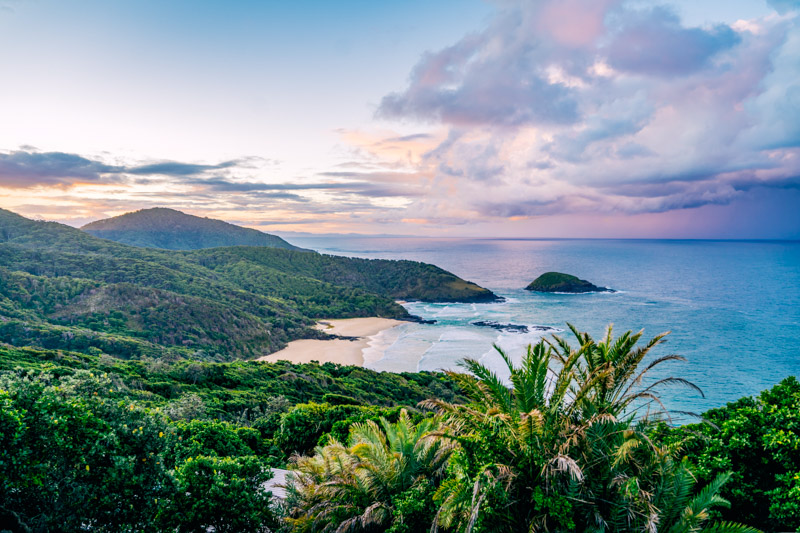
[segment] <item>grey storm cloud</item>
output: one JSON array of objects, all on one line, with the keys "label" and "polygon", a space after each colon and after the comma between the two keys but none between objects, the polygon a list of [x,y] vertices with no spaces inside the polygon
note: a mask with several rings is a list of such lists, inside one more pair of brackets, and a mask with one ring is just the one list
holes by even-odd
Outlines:
[{"label": "grey storm cloud", "polygon": [[[222,178],[215,177],[213,178],[195,178],[186,181],[186,183],[203,187],[220,192],[244,192],[267,191],[300,191],[323,190],[358,192],[374,188],[371,184],[357,181],[322,183],[318,182],[312,183],[280,183],[246,182],[234,181]],[[341,173],[342,175],[351,177],[353,173]]]},{"label": "grey storm cloud", "polygon": [[[341,182],[272,183],[256,182],[240,182],[217,177],[207,178],[193,178],[185,182],[212,191],[231,193],[244,193],[252,196],[259,195],[263,198],[281,198],[305,201],[297,192],[308,191],[326,191],[343,195],[352,195],[369,198],[420,196],[423,192],[402,184],[384,183],[379,179],[384,175],[375,176],[369,173],[347,172],[322,172],[320,176],[346,178],[351,181]],[[374,178],[378,178],[377,184],[370,182]]]},{"label": "grey storm cloud", "polygon": [[[28,188],[36,186],[68,186],[80,182],[134,184],[157,187],[167,178],[172,183],[195,187],[194,198],[213,199],[212,194],[246,195],[252,200],[285,200],[305,203],[310,201],[301,192],[320,191],[366,198],[414,196],[422,193],[402,184],[372,182],[377,176],[348,172],[320,174],[325,177],[338,178],[350,178],[346,181],[279,183],[270,183],[232,179],[224,175],[208,175],[228,169],[238,169],[240,160],[245,162],[244,169],[251,159],[233,160],[211,165],[166,161],[135,165],[111,165],[81,155],[58,152],[15,151],[8,153],[0,153],[0,186],[11,188]],[[166,193],[153,191],[138,194],[159,196]]]},{"label": "grey storm cloud", "polygon": [[514,202],[504,202],[500,203],[492,202],[478,202],[475,206],[479,213],[485,216],[500,217],[531,216],[537,216],[557,213],[560,209],[561,200],[538,201],[533,199]]},{"label": "grey storm cloud", "polygon": [[309,199],[296,194],[285,192],[258,192],[250,196],[255,196],[259,198],[275,199],[282,200],[289,200],[299,202],[308,202]]}]

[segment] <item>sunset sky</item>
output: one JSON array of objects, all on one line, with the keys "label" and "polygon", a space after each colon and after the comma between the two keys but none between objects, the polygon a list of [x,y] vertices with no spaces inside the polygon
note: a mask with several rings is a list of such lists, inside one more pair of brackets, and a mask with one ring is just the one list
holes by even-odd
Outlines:
[{"label": "sunset sky", "polygon": [[364,233],[486,237],[800,238],[800,0],[701,0],[673,2],[594,0],[189,1],[185,0],[0,0],[0,206],[28,216],[76,225],[142,208],[165,206],[273,232]]}]

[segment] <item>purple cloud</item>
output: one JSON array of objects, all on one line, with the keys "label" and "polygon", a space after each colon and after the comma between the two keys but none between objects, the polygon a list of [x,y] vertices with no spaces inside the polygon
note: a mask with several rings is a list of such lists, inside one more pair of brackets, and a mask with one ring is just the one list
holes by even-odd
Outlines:
[{"label": "purple cloud", "polygon": [[622,25],[606,50],[608,61],[611,67],[621,71],[658,76],[676,76],[690,74],[706,67],[714,56],[723,51],[731,48],[740,42],[739,36],[727,25],[719,25],[709,30],[698,28],[686,28],[681,26],[679,17],[665,8],[659,7],[648,11],[628,13],[621,16]]},{"label": "purple cloud", "polygon": [[[526,31],[519,19],[505,16],[490,31],[477,35],[469,35],[456,44],[437,53],[426,54],[412,72],[409,87],[404,91],[387,95],[382,99],[377,115],[384,118],[411,118],[427,121],[440,120],[445,123],[461,125],[474,125],[515,126],[534,123],[572,123],[578,118],[578,110],[570,88],[562,84],[550,82],[537,64],[541,51],[535,38],[519,43],[515,54],[505,54],[503,46],[515,46],[511,41]],[[499,38],[505,41],[494,53]]]},{"label": "purple cloud", "polygon": [[109,165],[74,154],[58,152],[48,152],[44,153],[21,151],[14,151],[7,153],[0,153],[0,186],[12,188],[26,188],[41,185],[57,186],[68,185],[78,181],[91,182],[105,181],[104,175],[119,173],[119,167]]},{"label": "purple cloud", "polygon": [[173,161],[165,161],[126,168],[125,172],[130,174],[141,175],[183,176],[191,176],[205,173],[211,171],[225,169],[238,166],[239,162],[234,160],[224,162],[214,165],[191,164]]},{"label": "purple cloud", "polygon": [[0,153],[0,186],[15,188],[26,188],[36,186],[60,186],[69,185],[80,182],[115,183],[126,181],[126,176],[156,176],[186,178],[203,175],[209,172],[236,167],[239,161],[229,161],[213,165],[194,164],[170,161],[129,166],[121,165],[110,165],[101,161],[76,154],[57,152],[39,152],[32,149]]},{"label": "purple cloud", "polygon": [[411,72],[407,88],[384,96],[377,114],[384,118],[440,123],[450,129],[446,140],[425,155],[421,165],[436,176],[408,209],[409,216],[449,221],[474,217],[502,218],[565,214],[661,213],[710,206],[738,205],[760,190],[796,189],[800,172],[800,16],[797,0],[773,0],[773,6],[787,15],[694,28],[684,24],[674,12],[664,7],[632,8],[619,1],[568,0],[510,1],[499,2],[497,16],[481,31],[466,36],[451,46],[423,56]]}]

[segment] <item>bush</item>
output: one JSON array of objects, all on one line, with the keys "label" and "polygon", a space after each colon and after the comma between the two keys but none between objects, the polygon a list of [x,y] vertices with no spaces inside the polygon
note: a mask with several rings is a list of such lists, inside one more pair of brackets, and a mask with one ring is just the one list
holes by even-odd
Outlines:
[{"label": "bush", "polygon": [[49,531],[79,531],[89,527],[97,531],[122,531],[141,530],[151,526],[157,511],[158,501],[170,493],[172,484],[158,453],[162,445],[165,426],[164,421],[147,411],[107,397],[99,391],[109,392],[111,384],[108,379],[81,372],[75,377],[58,381],[47,375],[4,376],[0,387],[0,514],[14,517],[20,530]]},{"label": "bush", "polygon": [[178,490],[173,500],[161,509],[158,517],[160,525],[166,530],[181,532],[205,532],[211,528],[218,533],[267,532],[278,524],[272,506],[271,493],[264,488],[264,483],[272,478],[272,473],[264,462],[256,456],[230,457],[209,457],[201,456],[187,460],[177,469],[175,477]]},{"label": "bush", "polygon": [[726,406],[706,412],[703,417],[712,424],[697,424],[666,431],[672,440],[686,440],[689,458],[698,465],[698,473],[702,481],[709,481],[723,471],[733,471],[731,480],[722,491],[722,496],[731,501],[731,508],[719,511],[723,519],[743,521],[765,531],[800,530],[800,435],[800,382],[794,377],[788,377],[771,389],[754,398],[743,398]]}]

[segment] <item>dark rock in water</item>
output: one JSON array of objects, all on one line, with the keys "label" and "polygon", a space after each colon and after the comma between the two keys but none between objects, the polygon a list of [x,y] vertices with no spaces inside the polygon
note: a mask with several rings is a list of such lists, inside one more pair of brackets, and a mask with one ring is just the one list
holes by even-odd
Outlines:
[{"label": "dark rock in water", "polygon": [[437,320],[428,319],[424,319],[418,316],[414,315],[410,315],[401,320],[422,324],[435,324]]},{"label": "dark rock in water", "polygon": [[491,321],[477,321],[472,323],[472,325],[484,327],[488,327],[502,331],[522,333],[526,333],[529,331],[528,327],[524,325],[510,324],[502,324],[497,322]]},{"label": "dark rock in water", "polygon": [[482,327],[488,327],[502,331],[521,333],[527,333],[535,331],[540,332],[555,332],[562,331],[557,328],[548,326],[538,325],[529,326],[513,324],[504,324],[492,321],[477,321],[470,324]]},{"label": "dark rock in water", "polygon": [[534,280],[524,289],[539,292],[578,293],[601,292],[615,292],[614,290],[604,287],[597,286],[585,280],[580,279],[572,275],[555,272],[547,272]]},{"label": "dark rock in water", "polygon": [[547,326],[536,325],[534,326],[530,326],[528,327],[529,331],[551,332],[556,332],[563,331],[558,328]]},{"label": "dark rock in water", "polygon": [[460,303],[499,303],[505,301],[505,297],[498,296],[490,291],[486,290],[487,291],[470,297],[466,296],[461,298],[456,302]]}]

